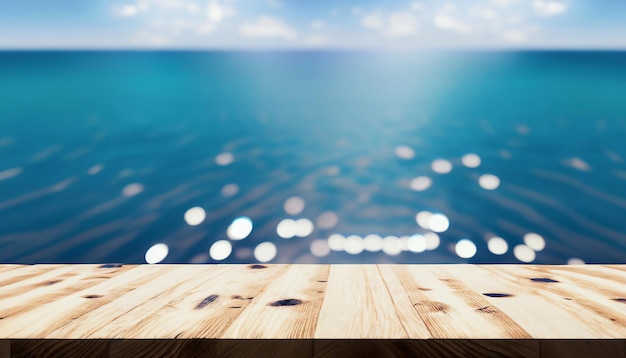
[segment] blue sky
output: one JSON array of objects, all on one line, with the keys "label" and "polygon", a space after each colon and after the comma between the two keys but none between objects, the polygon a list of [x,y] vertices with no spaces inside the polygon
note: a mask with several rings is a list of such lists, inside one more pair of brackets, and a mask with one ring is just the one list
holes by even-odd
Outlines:
[{"label": "blue sky", "polygon": [[403,49],[439,48],[593,48],[626,49],[626,0],[541,0],[387,1],[207,0],[0,0],[0,48],[225,48],[261,49],[286,48],[380,48]]}]

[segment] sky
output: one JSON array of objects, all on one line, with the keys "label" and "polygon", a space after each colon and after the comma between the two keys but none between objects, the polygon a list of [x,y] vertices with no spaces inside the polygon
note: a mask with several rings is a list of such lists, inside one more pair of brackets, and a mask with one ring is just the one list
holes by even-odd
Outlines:
[{"label": "sky", "polygon": [[626,49],[626,0],[481,0],[443,1],[381,0],[377,1],[303,0],[0,0],[0,48],[9,49],[127,49],[161,48],[192,49],[291,49],[295,48],[350,49],[494,48],[513,49],[536,48],[559,49]]}]

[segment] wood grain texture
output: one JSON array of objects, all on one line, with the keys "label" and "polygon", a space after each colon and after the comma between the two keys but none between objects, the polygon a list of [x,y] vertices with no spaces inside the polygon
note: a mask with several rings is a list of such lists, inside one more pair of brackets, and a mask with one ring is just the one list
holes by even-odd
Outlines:
[{"label": "wood grain texture", "polygon": [[[256,265],[0,265],[0,354],[38,355],[42,352],[82,351],[87,347],[74,342],[96,342],[95,356],[103,349],[113,356],[135,351],[137,356],[160,356],[189,355],[201,351],[214,356],[233,356],[247,350],[261,356],[268,354],[300,355],[309,357],[371,351],[390,356],[403,350],[434,356],[465,354],[524,356],[536,356],[540,350],[558,355],[598,348],[606,357],[623,352],[626,335],[626,271],[622,265],[545,266],[536,265]],[[579,342],[581,348],[573,351],[571,342]]]},{"label": "wood grain texture", "polygon": [[[442,266],[397,265],[391,268],[401,282],[410,298],[411,305],[417,312],[434,338],[447,338],[451,337],[466,338],[490,338],[494,337],[507,338],[530,338],[529,334],[508,316],[496,307],[493,307],[485,297],[466,286],[464,282],[456,278]],[[401,307],[396,307],[396,310],[406,309],[406,304]]]},{"label": "wood grain texture", "polygon": [[408,338],[408,334],[404,329],[396,312],[389,292],[377,267],[373,265],[332,265],[330,269],[325,298],[318,318],[314,338]]},{"label": "wood grain texture", "polygon": [[309,338],[313,336],[324,296],[324,291],[328,277],[329,266],[307,265],[309,266],[292,266],[283,274],[268,285],[232,323],[222,336],[222,338],[235,338],[239,339],[256,338]]},{"label": "wood grain texture", "polygon": [[515,265],[504,265],[492,266],[475,266],[471,265],[455,266],[450,265],[446,268],[457,278],[476,291],[484,295],[491,305],[498,308],[513,320],[534,338],[608,338],[604,331],[587,325],[587,321],[599,319],[595,313],[586,311],[581,312],[573,310],[563,297],[546,292],[546,285],[553,284],[549,282],[533,282],[530,278],[550,279],[555,277],[522,277],[508,273],[509,270],[515,270]]},{"label": "wood grain texture", "polygon": [[[621,338],[626,337],[626,312],[620,304],[597,292],[607,287],[604,283],[605,279],[601,278],[594,280],[596,286],[592,288],[580,288],[580,281],[575,278],[569,277],[546,267],[534,267],[508,265],[500,267],[486,265],[486,269],[512,282],[520,282],[525,283],[525,289],[536,297],[540,297],[554,304],[555,308],[566,312],[561,316],[561,320],[566,319],[571,326],[577,326],[584,329],[597,338]],[[577,336],[562,338],[584,338],[581,331]],[[625,275],[622,282],[626,282]]]}]

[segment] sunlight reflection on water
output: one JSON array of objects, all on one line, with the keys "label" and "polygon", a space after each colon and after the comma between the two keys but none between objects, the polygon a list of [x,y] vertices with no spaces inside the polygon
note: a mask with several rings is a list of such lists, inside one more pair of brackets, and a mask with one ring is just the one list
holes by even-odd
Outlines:
[{"label": "sunlight reflection on water", "polygon": [[[557,110],[546,104],[527,106],[538,100],[517,75],[509,75],[511,97],[500,97],[500,85],[476,79],[474,71],[459,71],[456,78],[424,77],[424,85],[403,82],[403,72],[396,73],[386,82],[365,70],[340,67],[349,79],[338,87],[326,86],[329,74],[314,66],[296,91],[288,90],[295,80],[272,67],[258,73],[253,66],[237,86],[219,78],[222,93],[189,75],[186,82],[155,85],[198,89],[201,95],[189,90],[184,97],[154,101],[140,111],[120,97],[120,106],[111,112],[98,106],[101,96],[86,97],[90,114],[49,110],[58,125],[39,120],[41,112],[0,112],[0,121],[13,121],[0,141],[0,262],[79,262],[88,259],[100,262],[197,263],[288,262],[403,263],[545,263],[626,262],[626,211],[625,122],[623,118],[596,120],[591,115],[581,118],[560,113],[572,99],[558,97],[549,103],[561,103]],[[353,86],[363,76],[385,89]],[[606,89],[604,100],[618,107],[619,97]],[[511,115],[508,107],[540,111]],[[541,67],[528,75],[541,82]],[[481,110],[487,99],[496,113]],[[614,83],[607,76],[597,88]],[[487,90],[467,85],[480,82]],[[115,93],[108,87],[96,94]],[[140,96],[131,89],[127,96]]]}]

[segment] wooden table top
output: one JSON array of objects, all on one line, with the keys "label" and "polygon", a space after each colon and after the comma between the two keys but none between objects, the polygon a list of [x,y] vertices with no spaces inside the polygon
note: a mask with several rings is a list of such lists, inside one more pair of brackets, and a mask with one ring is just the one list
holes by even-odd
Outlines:
[{"label": "wooden table top", "polygon": [[36,338],[41,339],[127,338],[296,339],[477,339],[626,338],[626,265],[541,266],[537,265],[244,265],[81,265],[0,265],[0,339]]}]

